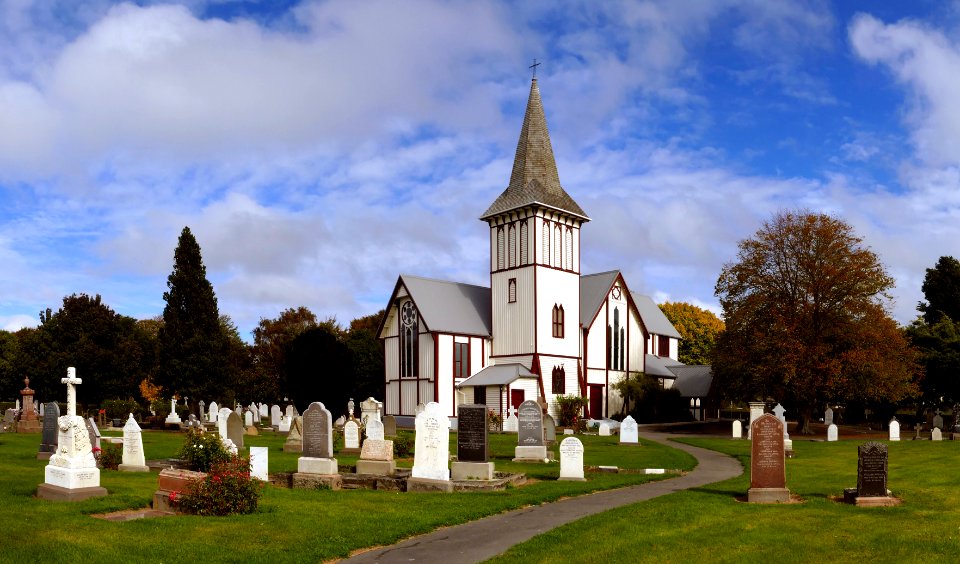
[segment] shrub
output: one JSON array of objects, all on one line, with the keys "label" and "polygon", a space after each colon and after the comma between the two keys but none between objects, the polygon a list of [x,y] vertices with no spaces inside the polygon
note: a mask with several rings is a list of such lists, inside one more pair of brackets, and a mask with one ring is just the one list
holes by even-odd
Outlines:
[{"label": "shrub", "polygon": [[120,399],[110,399],[102,401],[101,409],[105,410],[105,414],[108,419],[121,419],[125,421],[130,413],[137,414],[140,409],[139,403],[131,399],[126,400]]},{"label": "shrub", "polygon": [[559,426],[571,427],[578,431],[585,428],[585,423],[580,416],[581,412],[588,402],[587,398],[576,396],[565,396],[561,395],[556,397],[559,410]]},{"label": "shrub", "polygon": [[230,453],[225,449],[218,435],[204,432],[198,428],[188,428],[185,441],[177,456],[189,466],[191,470],[207,472],[216,464],[229,461],[231,457]]},{"label": "shrub", "polygon": [[251,478],[249,457],[232,456],[227,460],[213,464],[206,476],[200,479],[190,482],[185,491],[171,494],[171,502],[179,507],[184,512],[199,515],[209,515],[220,516],[234,514],[248,514],[256,511],[263,486],[262,482]]},{"label": "shrub", "polygon": [[414,441],[408,434],[398,434],[398,436],[393,439],[394,445],[394,455],[398,458],[405,458],[410,456],[413,450]]},{"label": "shrub", "polygon": [[116,470],[122,462],[122,446],[107,442],[103,442],[100,448],[94,447],[93,451],[98,467],[104,469]]}]

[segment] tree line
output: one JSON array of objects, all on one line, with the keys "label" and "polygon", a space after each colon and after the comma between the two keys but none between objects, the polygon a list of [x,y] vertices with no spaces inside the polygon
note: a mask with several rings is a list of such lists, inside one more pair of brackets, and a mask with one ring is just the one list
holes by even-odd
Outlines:
[{"label": "tree line", "polygon": [[65,297],[56,312],[49,308],[39,314],[39,326],[14,332],[0,331],[0,398],[14,400],[27,377],[39,401],[62,400],[65,392],[60,380],[73,365],[84,384],[78,387],[78,400],[90,408],[112,399],[135,400],[146,409],[151,401],[159,409],[174,395],[191,403],[216,401],[221,404],[293,401],[302,412],[311,401],[321,401],[331,406],[345,406],[349,398],[382,397],[383,354],[376,334],[383,311],[353,320],[344,328],[333,318],[322,320],[304,306],[284,310],[275,318],[262,318],[253,332],[253,344],[246,344],[229,316],[220,313],[213,287],[207,279],[199,245],[187,226],[180,235],[164,298],[166,306],[161,316],[140,320],[114,312],[98,295],[75,294]]}]

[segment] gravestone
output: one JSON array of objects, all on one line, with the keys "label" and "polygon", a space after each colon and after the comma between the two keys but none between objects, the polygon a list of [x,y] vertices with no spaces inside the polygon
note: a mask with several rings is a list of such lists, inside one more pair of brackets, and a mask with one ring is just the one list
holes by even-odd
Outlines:
[{"label": "gravestone", "polygon": [[471,404],[458,405],[457,448],[457,461],[451,464],[451,476],[453,480],[492,480],[494,475],[494,463],[489,461],[489,450],[488,433],[489,429],[488,410],[485,405]]},{"label": "gravestone", "polygon": [[42,426],[34,406],[34,397],[35,391],[29,387],[29,378],[24,378],[25,388],[20,392],[23,400],[23,405],[19,420],[17,423],[17,433],[33,433],[42,431]]},{"label": "gravestone", "polygon": [[343,416],[339,416],[341,417],[338,417],[334,424],[337,428],[342,428],[346,421],[346,418]]},{"label": "gravestone", "polygon": [[254,419],[252,411],[248,408],[244,413],[244,424],[248,427],[253,426]]},{"label": "gravestone", "polygon": [[174,424],[178,425],[182,423],[181,419],[177,413],[177,402],[176,398],[171,398],[171,405],[170,412],[165,420],[165,424]]},{"label": "gravestone", "polygon": [[382,421],[384,425],[384,432],[385,436],[397,436],[396,418],[392,415],[388,415],[383,417]]},{"label": "gravestone", "polygon": [[340,452],[355,454],[360,452],[360,436],[358,423],[354,420],[348,420],[344,426],[344,449]]},{"label": "gravestone", "polygon": [[45,406],[45,414],[43,422],[41,444],[37,456],[37,460],[48,460],[57,449],[58,443],[58,420],[60,416],[59,405],[55,402],[48,402]]},{"label": "gravestone", "polygon": [[283,447],[283,452],[303,452],[302,433],[302,417],[295,417],[291,423],[291,426]]},{"label": "gravestone", "polygon": [[367,421],[365,428],[365,439],[384,440],[385,436],[383,423],[379,420],[371,417]]},{"label": "gravestone", "polygon": [[368,438],[364,441],[360,457],[357,462],[356,469],[357,473],[361,474],[385,476],[391,476],[395,474],[396,470],[395,462],[393,458],[393,440],[374,439]]},{"label": "gravestone", "polygon": [[244,448],[244,428],[240,418],[235,411],[231,411],[227,418],[227,437],[236,447],[238,449]]},{"label": "gravestone", "polygon": [[519,424],[518,416],[512,412],[504,421],[503,428],[503,432],[518,432]]},{"label": "gravestone", "polygon": [[749,402],[749,420],[747,428],[748,432],[748,439],[752,439],[752,422],[764,414],[765,404],[764,402]]},{"label": "gravestone", "polygon": [[844,501],[864,507],[881,507],[899,505],[899,500],[891,496],[887,486],[888,474],[888,449],[886,444],[875,442],[867,442],[858,447],[858,462],[857,487],[846,489],[844,493]]},{"label": "gravestone", "polygon": [[209,410],[209,417],[208,421],[212,423],[218,423],[219,413],[219,407],[215,401],[210,403]]},{"label": "gravestone", "polygon": [[141,429],[131,413],[123,428],[123,440],[122,463],[118,466],[118,470],[130,472],[146,472],[150,470],[146,465],[142,439],[142,434]]},{"label": "gravestone", "polygon": [[567,437],[561,442],[559,447],[560,455],[560,471],[559,480],[585,481],[584,470],[584,450],[582,442],[575,437]]},{"label": "gravestone", "polygon": [[372,397],[368,397],[367,399],[361,402],[361,420],[364,425],[366,424],[369,418],[374,418],[380,421],[381,417],[382,403]]},{"label": "gravestone", "polygon": [[259,412],[259,413],[260,418],[268,418],[269,416],[269,408],[267,404],[263,403],[262,403],[258,406]]},{"label": "gravestone", "polygon": [[785,452],[783,434],[783,422],[776,416],[764,413],[751,424],[751,486],[748,492],[748,503],[777,503],[789,501],[790,493],[786,487],[785,476]]},{"label": "gravestone", "polygon": [[786,409],[782,405],[778,403],[776,407],[773,410],[774,414],[781,422],[783,426],[783,435],[785,454],[788,457],[792,457],[792,442],[787,431],[787,423],[785,416]]},{"label": "gravestone", "polygon": [[827,432],[827,442],[834,442],[838,440],[838,427],[834,424],[831,423],[828,427]]},{"label": "gravestone", "polygon": [[942,429],[944,425],[943,417],[938,410],[932,421],[932,427],[939,429]]},{"label": "gravestone", "polygon": [[338,473],[338,462],[333,456],[333,445],[332,416],[321,402],[312,402],[302,415],[302,455],[298,460],[298,472],[294,474],[293,485],[297,488],[316,488],[322,485],[331,489],[339,489],[342,484],[342,479]]},{"label": "gravestone", "polygon": [[265,482],[269,481],[268,468],[268,447],[258,447],[250,446],[250,476],[257,479]]},{"label": "gravestone", "polygon": [[97,466],[83,418],[76,414],[76,386],[82,383],[82,379],[77,378],[75,368],[69,366],[66,378],[61,379],[62,383],[67,385],[67,414],[58,419],[57,424],[59,433],[57,450],[50,458],[45,470],[45,483],[38,485],[37,496],[43,499],[58,501],[75,501],[108,494],[107,489],[100,487],[100,470]]},{"label": "gravestone", "polygon": [[833,410],[828,406],[825,411],[824,424],[828,426],[833,424],[833,420],[834,414]]},{"label": "gravestone", "polygon": [[285,409],[284,413],[287,419],[290,419],[292,422],[292,418],[300,416],[294,404],[288,404]]},{"label": "gravestone", "polygon": [[415,458],[410,480],[408,480],[408,491],[416,491],[424,488],[451,491],[453,486],[438,484],[434,484],[433,488],[429,487],[431,483],[440,482],[449,482],[450,472],[448,467],[450,422],[439,404],[435,402],[429,402],[415,419]]},{"label": "gravestone", "polygon": [[282,415],[281,419],[280,424],[277,430],[281,433],[288,433],[290,428],[291,423],[291,419]]},{"label": "gravestone", "polygon": [[517,419],[518,443],[516,448],[514,461],[544,462],[548,458],[543,438],[543,422],[541,406],[535,401],[526,399],[518,408]]},{"label": "gravestone", "polygon": [[931,440],[934,441],[942,441],[942,433],[940,429],[935,427],[931,432]]},{"label": "gravestone", "polygon": [[900,423],[894,416],[889,423],[889,441],[900,441]]},{"label": "gravestone", "polygon": [[607,423],[601,423],[598,427],[598,436],[611,436],[611,426]]},{"label": "gravestone", "polygon": [[737,439],[742,439],[742,424],[740,420],[734,420],[732,426],[732,438]]},{"label": "gravestone", "polygon": [[620,427],[620,444],[636,445],[639,444],[638,431],[638,427],[636,422],[632,416],[628,415],[622,420]]},{"label": "gravestone", "polygon": [[544,439],[547,444],[553,444],[556,440],[556,425],[555,421],[551,415],[547,414],[543,417],[544,431]]},{"label": "gravestone", "polygon": [[100,450],[101,446],[101,434],[95,421],[92,417],[88,417],[86,421],[86,428],[88,435],[91,448]]},{"label": "gravestone", "polygon": [[198,403],[198,419],[203,420],[207,418],[207,414],[205,402],[201,399]]},{"label": "gravestone", "polygon": [[231,412],[233,411],[225,407],[220,409],[219,413],[217,415],[217,423],[218,433],[223,440],[228,440],[228,419]]},{"label": "gravestone", "polygon": [[270,407],[270,425],[278,428],[280,424],[282,416],[281,410],[278,405],[275,404]]}]

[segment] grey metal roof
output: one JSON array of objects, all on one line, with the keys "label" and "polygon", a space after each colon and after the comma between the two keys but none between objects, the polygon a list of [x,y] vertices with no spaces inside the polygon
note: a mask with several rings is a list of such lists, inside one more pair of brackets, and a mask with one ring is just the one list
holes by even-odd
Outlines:
[{"label": "grey metal roof", "polygon": [[486,219],[504,212],[531,205],[537,204],[563,211],[589,222],[589,217],[561,186],[537,83],[535,77],[532,83],[509,184],[506,189],[483,214],[480,219]]},{"label": "grey metal roof", "polygon": [[678,366],[670,366],[669,370],[675,374],[676,378],[673,384],[673,389],[679,390],[682,397],[689,397],[700,398],[707,397],[710,393],[713,376],[711,366],[707,365],[682,365]]},{"label": "grey metal roof", "polygon": [[491,336],[491,292],[489,288],[468,284],[438,280],[409,275],[400,275],[400,282],[406,288],[418,310],[421,318],[431,331],[485,336]]},{"label": "grey metal roof", "polygon": [[619,271],[615,270],[580,277],[580,322],[581,326],[586,326],[592,321],[607,295],[614,282],[619,274]]},{"label": "grey metal roof", "polygon": [[496,386],[509,384],[520,378],[528,378],[537,379],[538,377],[521,364],[517,363],[507,363],[488,366],[461,382],[457,387],[463,387],[497,385]]},{"label": "grey metal roof", "polygon": [[683,366],[680,362],[668,357],[661,357],[650,354],[645,354],[645,367],[644,372],[646,374],[658,377],[664,377],[672,379],[676,377],[675,373],[670,370],[670,367]]},{"label": "grey metal roof", "polygon": [[656,304],[650,297],[633,292],[631,292],[644,325],[649,333],[681,339],[682,337],[672,324]]}]

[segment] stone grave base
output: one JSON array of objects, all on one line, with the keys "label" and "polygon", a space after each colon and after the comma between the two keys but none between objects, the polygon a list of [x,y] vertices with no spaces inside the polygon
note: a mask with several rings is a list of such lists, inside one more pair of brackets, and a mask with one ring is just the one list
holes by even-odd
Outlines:
[{"label": "stone grave base", "polygon": [[292,453],[302,452],[303,450],[302,442],[297,443],[283,444],[283,452]]},{"label": "stone grave base", "polygon": [[295,489],[324,489],[337,490],[342,489],[343,482],[341,474],[318,474],[299,472],[292,475],[292,487]]},{"label": "stone grave base", "polygon": [[343,474],[343,489],[367,489],[385,491],[405,492],[406,488],[406,480],[409,475],[409,470],[405,475],[400,477],[399,473],[392,476],[353,473]]},{"label": "stone grave base", "polygon": [[338,474],[338,461],[334,458],[299,457],[298,462],[298,473],[308,474],[329,475],[333,475]]},{"label": "stone grave base", "polygon": [[121,464],[117,466],[119,471],[132,472],[149,472],[150,468],[145,465],[133,465]]},{"label": "stone grave base", "polygon": [[259,433],[256,427],[252,425],[246,427],[244,434],[250,436],[257,436]]},{"label": "stone grave base", "polygon": [[357,455],[361,454],[361,449],[357,448],[344,448],[337,451],[341,454],[352,455]]},{"label": "stone grave base", "polygon": [[395,461],[359,460],[358,460],[356,466],[356,474],[365,474],[385,476],[391,476],[395,474],[396,470],[396,465]]},{"label": "stone grave base", "polygon": [[42,451],[37,453],[37,457],[36,455],[37,460],[48,460],[51,458],[54,453],[52,452],[44,452]]},{"label": "stone grave base", "polygon": [[557,481],[586,481],[586,478],[582,476],[560,476]]},{"label": "stone grave base", "polygon": [[170,504],[170,494],[183,492],[191,481],[202,479],[207,475],[205,473],[182,469],[166,468],[160,471],[158,478],[158,490],[155,491],[152,505],[154,510],[169,513],[177,513],[176,507]]},{"label": "stone grave base", "polygon": [[618,443],[621,446],[641,446],[641,443],[637,442],[622,441]]},{"label": "stone grave base", "polygon": [[75,489],[95,487],[100,487],[100,469],[96,467],[88,468],[65,468],[48,464],[45,468],[45,483],[67,489]]},{"label": "stone grave base", "polygon": [[494,462],[453,462],[451,465],[451,479],[455,481],[468,480],[493,480],[494,474]]},{"label": "stone grave base", "polygon": [[857,488],[848,488],[844,490],[844,503],[853,504],[859,507],[886,507],[897,506],[902,503],[900,499],[893,497],[889,494],[889,489],[887,496],[857,496]]},{"label": "stone grave base", "polygon": [[750,488],[748,491],[748,503],[785,503],[790,501],[790,491],[786,488]]},{"label": "stone grave base", "polygon": [[17,423],[17,433],[38,433],[42,431],[42,423],[38,420],[22,420]]},{"label": "stone grave base", "polygon": [[448,480],[441,480],[425,478],[414,478],[412,477],[407,480],[407,492],[443,492],[448,493],[453,492],[453,483]]},{"label": "stone grave base", "polygon": [[545,446],[517,446],[515,449],[515,455],[514,462],[544,462],[547,458],[547,451]]},{"label": "stone grave base", "polygon": [[99,486],[72,488],[66,488],[47,483],[38,484],[37,493],[37,498],[53,501],[69,501],[67,502],[80,501],[95,497],[100,497],[108,495],[108,491],[104,488]]}]

